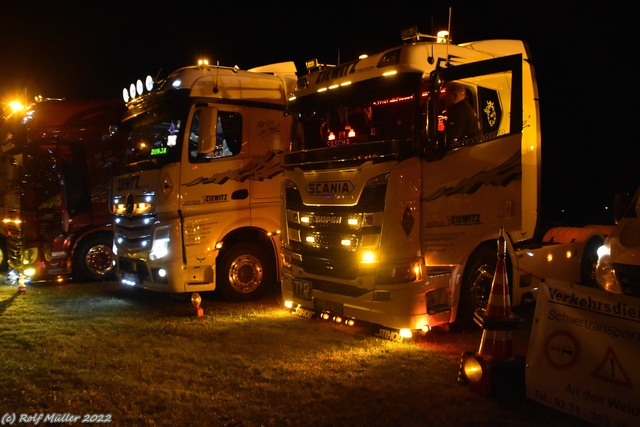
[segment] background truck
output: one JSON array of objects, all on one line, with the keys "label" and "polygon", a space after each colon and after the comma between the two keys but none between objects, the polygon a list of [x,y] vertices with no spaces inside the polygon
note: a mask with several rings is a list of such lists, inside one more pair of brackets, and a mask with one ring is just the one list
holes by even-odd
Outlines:
[{"label": "background truck", "polygon": [[123,284],[169,293],[194,293],[214,290],[227,300],[244,300],[257,298],[269,289],[278,289],[278,269],[281,154],[288,141],[289,119],[284,114],[288,96],[297,80],[294,62],[285,62],[247,70],[204,64],[178,69],[155,87],[153,79],[148,78],[145,86],[141,81],[123,93],[128,107],[120,127],[128,136],[125,162],[126,172],[114,179],[110,201],[116,219],[113,230],[118,276]]},{"label": "background truck", "polygon": [[[6,169],[6,160],[4,156],[0,156],[0,216],[4,219],[4,194],[6,187],[7,170]],[[8,273],[7,252],[7,244],[6,233],[3,226],[0,229],[0,275]]]},{"label": "background truck", "polygon": [[25,112],[11,116],[2,126],[0,146],[6,183],[4,190],[4,230],[6,234],[7,258],[10,277],[24,276],[27,281],[60,281],[72,279],[91,281],[113,278],[114,262],[112,252],[112,216],[108,208],[108,184],[112,176],[119,171],[119,156],[122,151],[122,142],[109,136],[110,126],[118,123],[124,111],[122,104],[111,100],[59,100],[49,99],[34,104]]},{"label": "background truck", "polygon": [[[285,304],[300,316],[317,316],[342,322],[365,321],[406,336],[442,325],[469,325],[477,310],[485,309],[497,262],[496,238],[504,226],[508,255],[507,262],[513,306],[535,300],[539,283],[547,277],[592,287],[597,248],[602,244],[606,230],[596,227],[544,229],[539,222],[541,167],[541,141],[537,84],[526,44],[516,40],[488,40],[456,45],[443,38],[422,35],[414,28],[403,32],[404,45],[334,66],[322,66],[316,60],[308,61],[309,74],[300,77],[288,110],[292,117],[291,148],[284,158],[282,221],[282,291]],[[447,81],[460,82],[480,120],[481,135],[472,139],[447,140],[442,101]]]},{"label": "background truck", "polygon": [[596,278],[599,285],[607,291],[640,298],[640,186],[634,196],[630,199],[624,195],[619,195],[614,203],[614,213],[616,224],[614,231],[607,237],[605,244],[598,249],[598,260],[596,270]]}]

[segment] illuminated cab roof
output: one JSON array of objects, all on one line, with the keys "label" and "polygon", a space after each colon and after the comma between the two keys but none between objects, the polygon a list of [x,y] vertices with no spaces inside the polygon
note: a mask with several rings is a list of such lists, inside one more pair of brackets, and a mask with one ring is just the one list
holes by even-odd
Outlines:
[{"label": "illuminated cab roof", "polygon": [[[316,60],[307,61],[307,68],[311,69],[309,74],[298,79],[294,96],[298,97],[339,88],[360,81],[403,73],[420,73],[427,74],[439,67],[446,67],[506,55],[520,53],[526,58],[526,49],[522,42],[517,40],[489,40],[458,45],[442,43],[424,42],[404,45],[371,55],[365,55],[356,60],[335,66],[319,65]],[[445,63],[445,58],[449,58],[449,64]]]},{"label": "illuminated cab roof", "polygon": [[[287,90],[283,90],[283,81],[287,87],[293,87],[297,78],[294,62],[284,62],[276,64],[272,64],[247,70],[241,70],[237,67],[226,67],[206,65],[184,67],[175,71],[162,82],[157,90],[153,86],[155,82],[147,80],[144,85],[139,80],[136,85],[132,84],[130,88],[123,91],[123,96],[126,102],[136,103],[136,99],[143,99],[150,94],[167,92],[172,90],[185,89],[190,90],[190,96],[251,101],[281,105],[285,105]],[[147,93],[143,93],[145,88]]]}]

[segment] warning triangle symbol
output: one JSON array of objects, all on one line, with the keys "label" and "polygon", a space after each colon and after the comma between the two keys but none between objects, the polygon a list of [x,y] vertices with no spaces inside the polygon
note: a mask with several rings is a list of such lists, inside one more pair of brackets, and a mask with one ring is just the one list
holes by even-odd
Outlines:
[{"label": "warning triangle symbol", "polygon": [[626,373],[622,367],[618,359],[611,346],[609,346],[603,360],[595,369],[592,374],[592,377],[628,387],[633,387]]}]

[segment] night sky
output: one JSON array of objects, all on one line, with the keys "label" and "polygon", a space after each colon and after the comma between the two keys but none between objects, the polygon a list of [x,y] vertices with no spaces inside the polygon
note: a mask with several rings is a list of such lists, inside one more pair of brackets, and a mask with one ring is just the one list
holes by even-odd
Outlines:
[{"label": "night sky", "polygon": [[447,28],[451,6],[451,39],[455,43],[494,38],[521,39],[528,43],[538,79],[543,146],[542,218],[567,224],[612,223],[612,214],[606,210],[616,192],[633,190],[640,182],[634,169],[640,160],[636,131],[640,106],[637,72],[637,13],[629,1],[626,6],[556,1],[408,2],[267,2],[249,7],[249,2],[235,1],[162,2],[140,1],[27,1],[3,0],[0,10],[0,100],[23,95],[31,99],[36,95],[55,98],[120,98],[123,87],[149,74],[163,78],[177,68],[194,64],[201,56],[225,66],[237,65],[243,69],[270,63],[293,60],[302,76],[306,59],[316,58],[330,64],[352,60],[362,53],[374,52],[401,44],[400,30],[415,24],[423,34]]}]

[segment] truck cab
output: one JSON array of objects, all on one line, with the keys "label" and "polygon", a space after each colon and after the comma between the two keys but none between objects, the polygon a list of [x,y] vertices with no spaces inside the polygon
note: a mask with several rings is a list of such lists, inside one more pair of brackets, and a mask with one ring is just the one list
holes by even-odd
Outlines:
[{"label": "truck cab", "polygon": [[596,280],[603,289],[609,292],[636,297],[640,297],[640,188],[638,188],[634,196],[630,199],[623,195],[618,195],[614,204],[614,213],[616,221],[615,229],[606,239],[604,245],[599,248],[596,270]]},{"label": "truck cab", "polygon": [[5,182],[3,187],[4,227],[6,238],[6,255],[10,276],[22,277],[27,281],[64,281],[68,280],[97,281],[113,278],[112,234],[111,229],[112,215],[107,207],[108,184],[112,176],[119,173],[119,157],[122,152],[121,140],[110,134],[110,126],[118,122],[125,110],[117,100],[80,100],[46,99],[34,103],[24,113],[16,114],[4,123],[0,144]]},{"label": "truck cab", "polygon": [[295,83],[295,64],[288,62],[243,70],[236,67],[213,66],[204,63],[178,69],[159,83],[147,78],[148,89],[141,83],[124,92],[127,110],[120,125],[121,131],[128,135],[124,163],[126,172],[114,179],[111,195],[111,208],[116,217],[113,229],[118,278],[123,285],[170,293],[193,293],[215,291],[228,300],[244,300],[256,298],[269,288],[276,289],[278,269],[281,155],[288,142],[289,118],[284,115],[288,94]]}]

